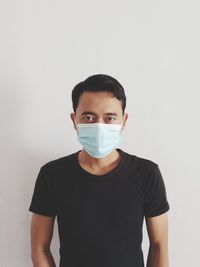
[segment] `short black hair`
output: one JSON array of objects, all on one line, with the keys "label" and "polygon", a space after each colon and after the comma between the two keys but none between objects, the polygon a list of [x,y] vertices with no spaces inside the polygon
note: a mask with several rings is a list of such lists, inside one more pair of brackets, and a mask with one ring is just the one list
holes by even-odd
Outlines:
[{"label": "short black hair", "polygon": [[122,105],[122,113],[123,115],[125,110],[126,104],[126,97],[123,86],[114,78],[108,75],[104,74],[96,74],[91,76],[80,82],[73,88],[71,96],[72,97],[73,109],[75,113],[77,108],[80,95],[85,91],[92,92],[96,92],[103,91],[110,92],[112,93],[114,97],[121,101]]}]

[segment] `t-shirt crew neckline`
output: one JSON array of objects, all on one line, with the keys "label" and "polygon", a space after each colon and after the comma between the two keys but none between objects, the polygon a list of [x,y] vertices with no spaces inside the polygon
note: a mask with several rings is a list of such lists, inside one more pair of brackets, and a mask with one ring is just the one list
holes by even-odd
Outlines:
[{"label": "t-shirt crew neckline", "polygon": [[120,153],[121,157],[119,162],[118,163],[113,169],[106,173],[101,175],[96,175],[89,172],[84,169],[80,164],[78,158],[78,153],[82,150],[78,150],[76,153],[75,151],[75,159],[76,167],[85,175],[83,176],[88,178],[88,179],[101,181],[102,180],[108,180],[108,178],[112,177],[121,170],[124,165],[125,159],[125,151],[119,148],[116,148],[116,150]]}]

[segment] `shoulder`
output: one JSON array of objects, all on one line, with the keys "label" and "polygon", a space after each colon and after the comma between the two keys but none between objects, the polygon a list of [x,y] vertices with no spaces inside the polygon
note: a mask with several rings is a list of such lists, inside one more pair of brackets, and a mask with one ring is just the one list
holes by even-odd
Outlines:
[{"label": "shoulder", "polygon": [[126,172],[130,173],[134,179],[136,179],[142,190],[147,187],[157,183],[162,179],[158,164],[155,160],[134,154],[129,153],[125,152],[126,154]]},{"label": "shoulder", "polygon": [[133,166],[135,170],[139,172],[144,175],[148,175],[152,173],[158,167],[158,163],[152,159],[143,157],[135,154],[130,154],[132,153],[125,152],[125,154],[129,164]]},{"label": "shoulder", "polygon": [[154,172],[154,170],[158,167],[158,163],[151,159],[138,156],[136,156],[137,160],[137,162],[138,168],[142,168],[144,172],[148,175]]},{"label": "shoulder", "polygon": [[73,165],[75,158],[77,152],[75,152],[64,156],[52,159],[46,162],[42,165],[41,164],[41,169],[42,169],[44,173],[52,175],[54,174],[58,175],[58,174],[63,172],[68,171],[73,167]]},{"label": "shoulder", "polygon": [[158,163],[155,161],[151,159],[137,156],[137,165],[138,171],[141,175],[140,174],[141,182],[141,189],[145,191],[155,190],[159,189],[160,192],[165,186],[163,176]]}]

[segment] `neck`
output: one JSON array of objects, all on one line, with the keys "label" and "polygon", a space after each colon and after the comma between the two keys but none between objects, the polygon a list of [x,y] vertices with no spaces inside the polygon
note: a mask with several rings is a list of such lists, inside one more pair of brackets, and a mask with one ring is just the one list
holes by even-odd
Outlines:
[{"label": "neck", "polygon": [[111,164],[115,165],[120,159],[120,153],[115,149],[107,156],[103,158],[97,158],[90,156],[84,149],[82,150],[81,150],[78,156],[79,157],[79,161],[84,165],[86,165],[93,169],[102,169],[107,167],[111,165]]}]

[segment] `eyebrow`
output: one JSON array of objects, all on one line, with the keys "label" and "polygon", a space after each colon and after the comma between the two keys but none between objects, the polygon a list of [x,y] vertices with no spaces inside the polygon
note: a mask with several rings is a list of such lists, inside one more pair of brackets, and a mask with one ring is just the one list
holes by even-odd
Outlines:
[{"label": "eyebrow", "polygon": [[[92,114],[93,115],[97,115],[97,114],[91,111],[85,111],[81,113],[81,115]],[[113,112],[107,112],[109,113],[104,113],[104,115],[112,115],[117,116],[117,113]]]}]

